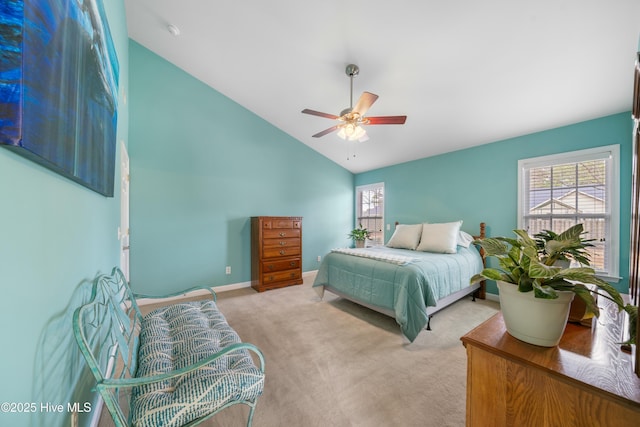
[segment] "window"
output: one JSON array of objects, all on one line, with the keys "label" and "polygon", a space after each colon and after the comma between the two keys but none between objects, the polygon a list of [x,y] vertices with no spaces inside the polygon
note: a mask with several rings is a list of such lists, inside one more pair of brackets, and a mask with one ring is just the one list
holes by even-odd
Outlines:
[{"label": "window", "polygon": [[527,230],[529,234],[533,235],[545,229],[558,233],[578,223],[583,223],[586,233],[585,238],[595,239],[593,248],[589,248],[592,267],[605,279],[618,280],[619,204],[619,145],[613,145],[597,148],[535,158],[520,160],[518,164],[519,171],[518,212],[518,227]]},{"label": "window", "polygon": [[356,225],[360,225],[370,231],[370,242],[375,245],[380,245],[384,244],[384,183],[379,183],[363,186],[356,187]]}]

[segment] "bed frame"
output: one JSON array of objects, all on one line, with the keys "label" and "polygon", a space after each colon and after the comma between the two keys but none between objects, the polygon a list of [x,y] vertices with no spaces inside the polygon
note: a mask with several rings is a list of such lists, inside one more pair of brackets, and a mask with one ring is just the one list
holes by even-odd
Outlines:
[{"label": "bed frame", "polygon": [[[427,307],[426,312],[428,319],[426,330],[431,330],[430,323],[431,318],[439,311],[467,296],[471,294],[473,302],[477,298],[482,299],[486,299],[486,281],[474,284],[466,288],[462,289],[439,300],[435,306]],[[334,288],[329,284],[325,284],[324,289],[338,296],[388,316],[395,318],[395,312],[392,310],[366,303],[358,300]],[[484,239],[486,236],[486,224],[482,221],[480,224],[479,235],[474,235],[474,239]],[[486,260],[484,250],[479,248],[483,263],[486,267]],[[395,227],[400,223],[396,222]]]}]

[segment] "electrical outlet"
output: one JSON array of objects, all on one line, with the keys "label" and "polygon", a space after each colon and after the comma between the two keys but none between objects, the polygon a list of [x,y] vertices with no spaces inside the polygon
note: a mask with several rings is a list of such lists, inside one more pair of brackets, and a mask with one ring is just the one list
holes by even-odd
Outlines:
[{"label": "electrical outlet", "polygon": [[320,254],[317,258],[317,261],[320,262],[321,262],[321,258]]},{"label": "electrical outlet", "polygon": [[231,266],[226,266],[226,270],[225,271],[226,275],[230,275],[231,273]]}]

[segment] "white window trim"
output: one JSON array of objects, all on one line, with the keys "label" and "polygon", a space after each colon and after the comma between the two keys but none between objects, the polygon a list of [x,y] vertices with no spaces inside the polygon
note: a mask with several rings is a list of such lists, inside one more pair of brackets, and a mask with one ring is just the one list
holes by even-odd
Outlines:
[{"label": "white window trim", "polygon": [[[358,220],[360,205],[359,194],[364,191],[368,190],[382,187],[384,192],[384,182],[375,183],[357,186],[355,193],[355,214],[354,221],[356,228],[359,223],[359,218]],[[384,226],[385,206],[383,201],[382,218],[381,222],[383,227],[382,232],[382,240],[381,244],[385,244],[385,231]],[[386,192],[385,194],[385,200],[386,198]]]},{"label": "white window trim", "polygon": [[620,211],[620,151],[619,144],[611,145],[575,151],[519,160],[518,165],[518,194],[517,217],[518,230],[524,228],[523,218],[524,214],[524,194],[528,193],[524,176],[525,169],[603,158],[608,155],[612,161],[608,173],[607,179],[610,183],[611,193],[607,200],[608,210],[611,214],[609,225],[609,237],[612,244],[608,246],[609,250],[610,270],[608,275],[598,275],[604,280],[616,282],[620,281],[619,273],[620,267],[619,263]]}]

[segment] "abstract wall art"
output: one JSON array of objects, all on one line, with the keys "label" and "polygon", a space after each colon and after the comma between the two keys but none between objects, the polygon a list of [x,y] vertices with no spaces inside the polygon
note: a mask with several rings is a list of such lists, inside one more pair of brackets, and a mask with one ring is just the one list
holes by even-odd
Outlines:
[{"label": "abstract wall art", "polygon": [[105,196],[113,196],[116,142],[118,83],[119,66],[102,0],[3,0],[0,4],[0,144]]}]

